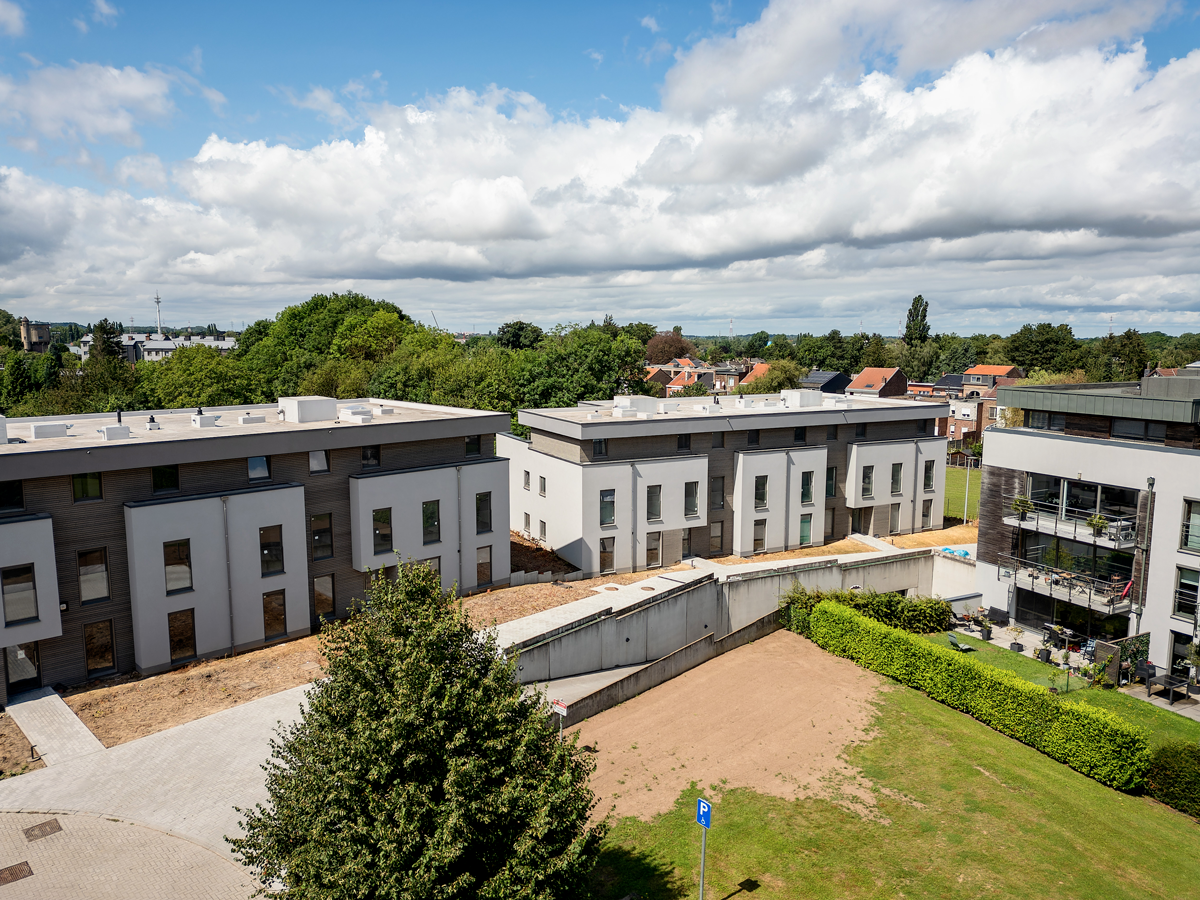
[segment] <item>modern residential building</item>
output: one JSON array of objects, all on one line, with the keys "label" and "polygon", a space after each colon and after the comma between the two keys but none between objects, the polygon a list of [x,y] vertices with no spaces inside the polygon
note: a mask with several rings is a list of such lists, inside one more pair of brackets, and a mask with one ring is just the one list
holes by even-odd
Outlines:
[{"label": "modern residential building", "polygon": [[[121,349],[130,363],[143,359],[154,361],[161,360],[171,355],[179,348],[197,346],[204,346],[218,351],[223,355],[237,348],[237,340],[232,338],[206,336],[193,338],[189,335],[174,338],[161,334],[133,333],[122,333],[120,337]],[[83,336],[77,349],[82,359],[88,359],[94,339],[93,334],[89,333]]]},{"label": "modern residential building", "polygon": [[575,408],[522,410],[517,421],[530,429],[528,440],[504,434],[497,437],[497,453],[509,457],[511,528],[550,548],[589,574],[632,571],[674,564],[688,556],[750,555],[821,544],[853,532],[899,534],[942,526],[946,438],[934,435],[933,420],[946,410],[931,403],[846,397],[799,390],[780,394],[662,401],[647,397],[618,397],[609,402],[584,403]]},{"label": "modern residential building", "polygon": [[345,402],[323,397],[282,398],[277,405],[0,420],[0,645],[5,651],[0,697],[40,685],[69,684],[114,672],[154,672],[193,660],[309,633],[323,616],[343,617],[363,595],[370,572],[420,560],[440,570],[443,586],[466,592],[509,581],[508,462],[494,453],[494,434],[510,424],[505,414],[369,399]]},{"label": "modern residential building", "polygon": [[907,378],[899,368],[866,368],[857,374],[845,390],[846,395],[867,398],[905,397],[908,391]]},{"label": "modern residential building", "polygon": [[1200,377],[1149,377],[1133,383],[999,387],[999,403],[1022,410],[1023,427],[991,427],[984,446],[977,577],[985,605],[1006,609],[1022,625],[1039,631],[1049,621],[1089,635],[1119,637],[1149,631],[1151,661],[1185,671],[1184,653],[1195,638],[1200,564]]},{"label": "modern residential building", "polygon": [[800,388],[820,391],[824,393],[839,394],[844,393],[846,388],[851,382],[851,377],[841,372],[832,372],[813,369],[801,380]]}]

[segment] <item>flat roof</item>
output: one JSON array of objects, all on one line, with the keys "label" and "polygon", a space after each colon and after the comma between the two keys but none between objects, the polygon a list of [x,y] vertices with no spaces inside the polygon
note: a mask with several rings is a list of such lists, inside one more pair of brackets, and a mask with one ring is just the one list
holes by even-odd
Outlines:
[{"label": "flat roof", "polygon": [[1193,378],[1168,377],[1164,378],[1147,378],[1137,382],[1020,386],[1000,386],[995,390],[999,405],[1030,410],[1170,422],[1200,423],[1200,397],[1194,396],[1200,389],[1200,382],[1193,386]]}]

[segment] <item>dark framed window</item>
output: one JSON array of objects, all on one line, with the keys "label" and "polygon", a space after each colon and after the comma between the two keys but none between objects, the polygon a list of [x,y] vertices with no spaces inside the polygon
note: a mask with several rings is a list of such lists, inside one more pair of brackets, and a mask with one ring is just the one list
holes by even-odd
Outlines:
[{"label": "dark framed window", "polygon": [[609,573],[615,571],[615,538],[610,537],[600,539],[600,573]]},{"label": "dark framed window", "polygon": [[265,456],[249,457],[247,461],[248,469],[248,480],[251,482],[262,482],[271,480],[270,463],[269,457]]},{"label": "dark framed window", "polygon": [[308,455],[309,459],[309,468],[310,474],[326,474],[330,472],[329,452],[326,450],[319,450],[315,451],[310,451]]},{"label": "dark framed window", "polygon": [[768,475],[757,475],[754,480],[754,504],[756,509],[763,509],[767,507],[767,495]]},{"label": "dark framed window", "polygon": [[465,449],[465,453],[467,457],[477,457],[481,455],[481,435],[466,436]]},{"label": "dark framed window", "polygon": [[661,565],[661,532],[649,532],[646,536],[646,564],[647,568],[657,567]]},{"label": "dark framed window", "polygon": [[1177,568],[1177,580],[1173,611],[1174,615],[1191,618],[1195,616],[1200,588],[1200,572],[1181,568]]},{"label": "dark framed window", "polygon": [[935,485],[935,460],[925,460],[923,466],[923,484],[924,490],[933,490]]},{"label": "dark framed window", "polygon": [[806,442],[806,437],[807,427],[796,427],[794,430],[794,443],[801,444]]},{"label": "dark framed window", "polygon": [[864,466],[862,472],[861,493],[863,498],[869,498],[873,497],[873,466]]},{"label": "dark framed window", "polygon": [[10,625],[38,619],[37,599],[33,564],[12,567],[0,570],[0,595],[3,601],[5,624]]},{"label": "dark framed window", "polygon": [[529,513],[524,513],[523,528],[524,532],[528,534],[531,530],[531,517]]},{"label": "dark framed window", "polygon": [[1032,410],[1027,412],[1027,423],[1028,427],[1039,429],[1061,431],[1065,430],[1065,414],[1054,414],[1043,411]]},{"label": "dark framed window", "polygon": [[178,465],[167,465],[163,466],[156,466],[151,469],[152,481],[152,493],[159,494],[177,493],[180,489],[179,469]]},{"label": "dark framed window", "polygon": [[900,531],[900,503],[894,503],[890,505],[889,528],[889,533],[895,534]]},{"label": "dark framed window", "polygon": [[826,436],[826,441],[836,441],[838,438],[838,428],[836,424],[827,425]]},{"label": "dark framed window", "polygon": [[539,476],[539,496],[546,496],[546,480],[545,476]]},{"label": "dark framed window", "polygon": [[677,452],[688,452],[691,448],[691,434],[681,434],[677,436]]},{"label": "dark framed window", "polygon": [[685,482],[684,503],[684,516],[698,516],[698,481]]},{"label": "dark framed window", "polygon": [[834,498],[836,495],[837,473],[837,467],[827,467],[826,474],[825,494],[826,498]]},{"label": "dark framed window", "polygon": [[20,511],[24,509],[23,490],[23,482],[18,480],[0,481],[0,512]]},{"label": "dark framed window", "polygon": [[766,522],[765,518],[754,520],[753,531],[753,552],[761,552],[765,551],[765,544]]},{"label": "dark framed window", "polygon": [[193,590],[192,570],[190,556],[190,540],[164,542],[163,547],[166,594],[172,594]]},{"label": "dark framed window", "polygon": [[902,492],[903,474],[903,463],[893,463],[891,469],[891,494],[898,494]]},{"label": "dark framed window", "polygon": [[363,469],[380,467],[381,463],[381,445],[369,445],[361,447],[361,466]]},{"label": "dark framed window", "polygon": [[487,585],[492,583],[492,548],[491,545],[477,548],[477,586]]},{"label": "dark framed window", "polygon": [[724,509],[725,505],[724,490],[724,476],[714,476],[710,478],[710,509],[715,510],[719,510]]},{"label": "dark framed window", "polygon": [[747,446],[758,446],[760,443],[760,431],[757,429],[752,429],[747,432]]},{"label": "dark framed window", "polygon": [[263,594],[263,605],[264,639],[268,641],[287,637],[285,590],[275,590]]},{"label": "dark framed window", "polygon": [[262,578],[284,573],[284,564],[282,534],[282,525],[260,527],[260,563]]},{"label": "dark framed window", "polygon": [[710,555],[717,555],[723,552],[723,521],[715,521],[710,523],[710,532],[709,551]]},{"label": "dark framed window", "polygon": [[482,492],[476,494],[476,522],[477,534],[488,533],[492,531],[492,515],[491,492]]},{"label": "dark framed window", "polygon": [[78,552],[78,577],[80,597],[82,603],[109,598],[110,594],[106,548]]},{"label": "dark framed window", "polygon": [[330,574],[314,577],[313,582],[313,592],[314,614],[319,618],[335,618],[334,576]]},{"label": "dark framed window", "polygon": [[112,619],[83,625],[87,676],[91,678],[115,669],[115,660]]},{"label": "dark framed window", "polygon": [[373,524],[373,551],[375,555],[393,552],[391,508],[374,509],[372,516]]},{"label": "dark framed window", "polygon": [[801,516],[800,529],[800,542],[803,546],[812,544],[811,533],[812,514],[804,514]]},{"label": "dark framed window", "polygon": [[311,553],[313,561],[328,559],[334,556],[333,544],[332,513],[312,515],[310,519],[311,537]]},{"label": "dark framed window", "polygon": [[547,528],[545,520],[539,520],[539,540],[545,540],[547,535]]},{"label": "dark framed window", "polygon": [[601,526],[613,525],[615,522],[615,489],[600,490],[599,518]]},{"label": "dark framed window", "polygon": [[801,503],[809,503],[813,502],[813,491],[814,471],[803,471],[801,478]]},{"label": "dark framed window", "polygon": [[169,613],[167,617],[171,659],[172,664],[192,659],[197,656],[194,617],[194,609],[186,609]]},{"label": "dark framed window", "polygon": [[863,422],[855,424],[855,439],[865,439],[867,432],[867,423]]},{"label": "dark framed window", "polygon": [[1116,439],[1132,440],[1159,443],[1165,442],[1166,436],[1166,422],[1158,422],[1141,420],[1114,418],[1112,421],[1111,436]]},{"label": "dark framed window", "polygon": [[607,439],[593,439],[593,458],[600,458],[608,456],[608,443]]},{"label": "dark framed window", "polygon": [[656,521],[661,519],[661,485],[648,485],[646,491],[646,516],[648,521]]},{"label": "dark framed window", "polygon": [[921,526],[924,530],[930,528],[932,523],[932,500],[928,499],[922,501]]},{"label": "dark framed window", "polygon": [[712,435],[712,441],[711,445],[713,449],[724,448],[725,444],[725,436],[723,432],[714,432]]},{"label": "dark framed window", "polygon": [[422,502],[422,516],[423,544],[437,543],[441,541],[440,526],[440,499]]},{"label": "dark framed window", "polygon": [[917,430],[918,434],[928,434],[928,420],[924,419],[920,419],[917,423]]},{"label": "dark framed window", "polygon": [[689,558],[693,556],[692,549],[692,529],[686,528],[682,530],[682,558]]},{"label": "dark framed window", "polygon": [[102,499],[102,480],[100,472],[94,473],[80,473],[72,475],[73,500],[77,503]]}]

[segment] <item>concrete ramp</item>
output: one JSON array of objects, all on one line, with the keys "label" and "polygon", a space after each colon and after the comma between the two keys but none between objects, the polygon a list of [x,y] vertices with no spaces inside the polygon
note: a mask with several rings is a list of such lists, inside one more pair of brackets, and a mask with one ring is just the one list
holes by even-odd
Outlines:
[{"label": "concrete ramp", "polygon": [[53,766],[106,749],[51,687],[43,687],[17,696],[9,701],[6,710],[40,755],[47,766]]}]

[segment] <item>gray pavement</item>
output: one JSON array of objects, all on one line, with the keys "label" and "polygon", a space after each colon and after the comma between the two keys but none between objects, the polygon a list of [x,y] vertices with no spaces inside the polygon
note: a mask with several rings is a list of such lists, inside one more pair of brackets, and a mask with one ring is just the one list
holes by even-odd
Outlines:
[{"label": "gray pavement", "polygon": [[47,766],[54,766],[104,750],[103,745],[51,687],[47,686],[18,695],[9,701],[6,710],[31,744],[35,746]]},{"label": "gray pavement", "polygon": [[[189,841],[113,817],[0,813],[0,869],[26,862],[32,874],[0,887],[0,900],[76,900],[239,900],[250,897],[256,886],[249,873],[225,857]],[[30,840],[25,830],[54,820],[57,824],[43,830],[54,832]]]},{"label": "gray pavement", "polygon": [[548,700],[559,699],[569,705],[626,677],[646,667],[646,664],[619,667],[527,685],[526,693],[539,692],[545,694]]}]

